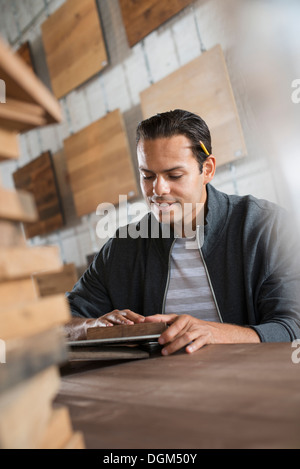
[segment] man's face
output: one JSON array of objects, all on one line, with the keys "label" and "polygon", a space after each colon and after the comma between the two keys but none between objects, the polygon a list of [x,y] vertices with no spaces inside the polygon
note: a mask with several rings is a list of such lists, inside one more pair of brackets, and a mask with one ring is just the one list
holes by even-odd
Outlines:
[{"label": "man's face", "polygon": [[152,140],[143,140],[139,142],[137,149],[137,153],[140,175],[140,182],[143,195],[153,213],[159,222],[166,223],[182,228],[183,222],[195,227],[195,221],[206,200],[206,183],[208,182],[205,170],[201,175],[198,163],[192,152],[190,140],[182,135],[178,135],[168,138],[159,138]]}]

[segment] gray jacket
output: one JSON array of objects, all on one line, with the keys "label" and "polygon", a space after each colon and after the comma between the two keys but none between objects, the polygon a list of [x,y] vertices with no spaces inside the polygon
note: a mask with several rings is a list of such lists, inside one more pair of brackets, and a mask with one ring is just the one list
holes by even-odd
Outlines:
[{"label": "gray jacket", "polygon": [[[221,321],[225,323],[248,326],[256,330],[262,341],[275,342],[285,342],[300,338],[300,278],[298,240],[289,224],[286,211],[267,201],[248,196],[244,197],[224,194],[207,184],[207,212],[202,242],[199,241],[199,250],[203,260]],[[95,257],[92,263],[67,296],[73,316],[90,317],[97,317],[116,309],[129,309],[145,316],[164,312],[164,305],[168,284],[170,265],[170,254],[174,237],[172,233],[167,238],[152,215],[148,213],[139,223],[137,227],[147,225],[148,237],[140,236],[134,239],[117,231],[116,236],[110,239]],[[155,231],[155,236],[150,235]]]}]

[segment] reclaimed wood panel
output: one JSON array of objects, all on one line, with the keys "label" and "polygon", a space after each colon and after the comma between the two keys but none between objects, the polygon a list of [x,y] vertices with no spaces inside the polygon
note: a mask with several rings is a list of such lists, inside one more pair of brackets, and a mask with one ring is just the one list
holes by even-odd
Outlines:
[{"label": "reclaimed wood panel", "polygon": [[94,212],[100,203],[107,203],[118,204],[120,195],[126,195],[130,200],[137,195],[138,190],[122,115],[119,110],[115,110],[77,133],[64,140],[64,146],[69,176],[77,215],[80,216]]},{"label": "reclaimed wood panel", "polygon": [[247,152],[242,130],[233,93],[223,53],[221,47],[217,45],[211,49],[163,79],[151,86],[140,94],[143,117],[147,118],[158,113],[178,108],[188,110],[201,116],[206,122],[211,132],[212,142],[212,151],[219,166],[223,165],[245,156]]},{"label": "reclaimed wood panel", "polygon": [[159,335],[165,331],[167,327],[165,323],[136,323],[138,324],[126,325],[116,325],[113,327],[93,327],[87,329],[87,339],[98,339],[121,338],[132,337],[154,335]]},{"label": "reclaimed wood panel", "polygon": [[28,66],[24,62],[22,58],[11,50],[1,39],[0,41],[0,77],[5,82],[6,94],[6,102],[4,106],[0,106],[0,127],[10,130],[22,132],[32,129],[38,126],[42,126],[47,124],[58,123],[62,122],[62,111],[60,105],[51,93]]},{"label": "reclaimed wood panel", "polygon": [[68,0],[42,24],[42,35],[45,52],[54,95],[59,99],[75,88],[102,70],[108,63],[105,43],[102,31],[98,9],[95,0]]},{"label": "reclaimed wood panel", "polygon": [[193,0],[170,0],[166,1],[156,0],[145,0],[137,2],[136,0],[120,0],[120,4],[123,18],[124,25],[126,30],[128,40],[130,47],[134,46],[138,42],[160,26],[187,6],[192,3]]},{"label": "reclaimed wood panel", "polygon": [[64,224],[64,220],[58,187],[51,154],[50,152],[45,152],[37,158],[24,166],[13,173],[14,182],[17,189],[26,191],[32,194],[37,208],[38,216],[38,220],[33,223],[24,223],[24,228],[27,239],[39,235],[43,235],[61,228]]}]

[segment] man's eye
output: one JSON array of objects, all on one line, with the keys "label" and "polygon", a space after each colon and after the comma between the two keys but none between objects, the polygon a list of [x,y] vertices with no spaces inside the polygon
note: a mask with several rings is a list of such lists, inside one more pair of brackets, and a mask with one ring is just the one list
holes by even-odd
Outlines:
[{"label": "man's eye", "polygon": [[172,179],[179,179],[183,176],[181,175],[170,175],[169,178]]},{"label": "man's eye", "polygon": [[144,181],[145,180],[148,180],[153,179],[154,176],[143,176]]}]

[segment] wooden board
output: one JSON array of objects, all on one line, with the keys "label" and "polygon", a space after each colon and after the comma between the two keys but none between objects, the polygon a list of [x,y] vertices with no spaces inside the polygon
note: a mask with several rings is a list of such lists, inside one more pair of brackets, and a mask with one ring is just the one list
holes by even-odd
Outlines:
[{"label": "wooden board", "polygon": [[[21,226],[21,222],[16,222],[4,220],[0,219],[0,248],[7,247],[17,246],[22,247],[26,247],[26,242]],[[1,195],[1,190],[0,193]]]},{"label": "wooden board", "polygon": [[59,248],[56,246],[36,246],[34,247],[18,247],[0,248],[0,281],[6,281],[25,278],[36,272],[51,270],[60,269],[62,264],[59,253]]},{"label": "wooden board", "polygon": [[1,320],[0,327],[0,336],[2,340],[7,340],[28,337],[45,331],[57,326],[62,326],[70,320],[70,313],[69,306],[64,295],[57,295],[22,304],[21,306],[8,308],[5,310],[0,311],[0,316]]},{"label": "wooden board", "polygon": [[111,346],[105,346],[101,347],[74,347],[69,349],[68,354],[68,362],[77,361],[100,361],[121,360],[142,359],[149,358],[150,354],[146,351],[135,347],[123,346],[109,347]]},{"label": "wooden board", "polygon": [[60,271],[38,273],[33,275],[33,280],[36,287],[36,291],[40,297],[44,297],[61,293],[65,293],[73,288],[78,279],[77,272],[75,264],[71,263],[69,264],[65,264]]},{"label": "wooden board", "polygon": [[0,39],[0,78],[5,81],[6,89],[6,104],[0,107],[0,127],[11,130],[21,132],[29,130],[37,126],[41,126],[52,123],[60,123],[62,120],[62,113],[60,105],[43,83],[38,78],[30,68],[24,62],[21,57],[16,54]]},{"label": "wooden board", "polygon": [[156,0],[145,0],[137,2],[136,0],[120,0],[120,4],[122,12],[123,20],[125,27],[130,48],[149,34],[188,5],[192,3],[193,0],[170,0],[166,1]]},{"label": "wooden board", "polygon": [[52,154],[48,151],[40,155],[40,156],[13,173],[14,182],[17,189],[27,191],[33,195],[38,214],[38,220],[34,223],[24,223],[24,228],[27,239],[39,235],[44,235],[61,228],[64,224],[64,219],[57,182],[52,159]]},{"label": "wooden board", "polygon": [[25,41],[16,51],[16,52],[22,59],[31,69],[35,74],[35,70],[34,66],[32,53],[30,43],[29,41]]},{"label": "wooden board", "polygon": [[26,302],[31,301],[37,299],[38,296],[36,288],[32,279],[28,278],[29,279],[14,280],[0,283],[0,296],[1,300],[0,307],[0,312],[8,307],[20,305]]},{"label": "wooden board", "polygon": [[116,325],[112,327],[95,327],[87,329],[87,339],[97,339],[120,338],[133,337],[142,336],[146,336],[156,334],[161,334],[167,327],[165,323],[137,323],[139,324],[127,325]]},{"label": "wooden board", "polygon": [[212,151],[216,159],[218,166],[231,162],[246,155],[246,148],[237,109],[228,74],[225,61],[221,47],[217,45],[208,51],[145,90],[140,94],[143,117],[147,118],[158,113],[176,109],[183,109],[200,115],[206,122],[211,132],[212,142]]},{"label": "wooden board", "polygon": [[63,365],[67,360],[67,349],[64,337],[60,328],[55,327],[43,332],[23,338],[23,337],[6,341],[6,362],[7,366],[1,366],[0,381],[0,393],[11,388],[28,379],[52,365]]},{"label": "wooden board", "polygon": [[55,366],[51,366],[15,387],[0,395],[0,449],[33,449],[37,448],[45,431],[52,412],[52,401],[58,391],[60,382],[59,377],[59,372]]},{"label": "wooden board", "polygon": [[64,140],[64,145],[67,164],[77,215],[80,216],[94,212],[100,203],[107,203],[118,204],[120,195],[126,195],[129,201],[138,194],[138,190],[122,115],[119,110],[115,110],[77,133]]},{"label": "wooden board", "polygon": [[60,98],[99,72],[106,66],[108,62],[105,45],[97,5],[95,0],[67,0],[63,5],[42,24],[42,35],[45,52],[54,95],[58,98]]},{"label": "wooden board", "polygon": [[20,149],[19,144],[18,133],[15,131],[11,131],[0,128],[0,161],[8,160],[13,159],[18,159],[20,154]]},{"label": "wooden board", "polygon": [[0,186],[0,219],[5,220],[9,220],[25,222],[33,222],[37,220],[38,214],[35,203],[33,195],[25,191],[21,190],[17,191],[9,189],[4,188]]}]

